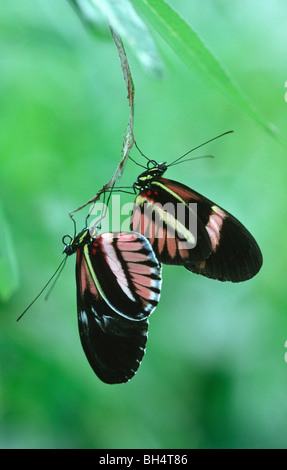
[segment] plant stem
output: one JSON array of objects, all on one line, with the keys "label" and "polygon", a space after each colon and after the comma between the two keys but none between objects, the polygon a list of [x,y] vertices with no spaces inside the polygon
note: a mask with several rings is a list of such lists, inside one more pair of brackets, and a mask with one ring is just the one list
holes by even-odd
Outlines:
[{"label": "plant stem", "polygon": [[[88,205],[97,202],[102,194],[114,187],[115,183],[121,179],[125,164],[128,158],[130,152],[135,142],[133,127],[134,117],[134,97],[135,91],[131,73],[125,50],[120,36],[110,27],[111,33],[119,54],[122,69],[128,93],[127,97],[129,101],[130,111],[129,119],[124,136],[123,141],[121,157],[122,157],[112,177],[97,193],[94,197],[79,207],[69,212],[69,216],[73,219],[72,214],[82,209]],[[89,212],[89,214],[93,211],[93,205]]]}]

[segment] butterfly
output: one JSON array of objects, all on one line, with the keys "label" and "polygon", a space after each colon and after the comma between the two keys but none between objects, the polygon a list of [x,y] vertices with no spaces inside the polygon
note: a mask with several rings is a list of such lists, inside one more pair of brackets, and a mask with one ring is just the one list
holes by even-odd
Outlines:
[{"label": "butterfly", "polygon": [[248,280],[257,274],[261,267],[263,262],[262,254],[258,245],[254,238],[238,219],[217,204],[185,185],[162,176],[169,167],[183,158],[187,153],[171,164],[161,163],[148,159],[146,171],[141,173],[132,187],[138,193],[136,197],[131,218],[131,230],[141,233],[150,241],[157,258],[162,263],[172,265],[182,265],[190,271],[216,280],[238,282]]},{"label": "butterfly", "polygon": [[76,252],[76,274],[78,323],[81,342],[88,361],[96,374],[103,382],[111,384],[127,382],[135,375],[145,352],[148,329],[148,317],[153,312],[159,301],[161,288],[161,266],[156,258],[149,242],[143,235],[133,232],[113,232],[104,233],[92,238],[89,231],[86,227],[82,232],[67,241],[67,236],[63,237],[64,253],[69,256]]}]

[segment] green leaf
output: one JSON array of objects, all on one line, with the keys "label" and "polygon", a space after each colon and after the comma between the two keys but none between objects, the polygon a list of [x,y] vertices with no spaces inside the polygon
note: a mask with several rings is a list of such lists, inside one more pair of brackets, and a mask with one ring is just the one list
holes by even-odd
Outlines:
[{"label": "green leaf", "polygon": [[75,6],[78,13],[86,23],[87,22],[94,32],[99,28],[102,20],[106,19],[111,27],[115,30],[125,43],[129,44],[145,69],[154,76],[161,76],[163,72],[163,65],[153,39],[148,30],[145,24],[138,15],[129,0],[69,0]]},{"label": "green leaf", "polygon": [[261,125],[279,141],[280,140],[273,125],[266,122],[244,94],[239,88],[231,77],[224,69],[220,63],[210,51],[190,25],[182,18],[163,0],[133,0],[134,4],[139,7],[148,20],[156,30],[175,52],[200,80],[206,82],[208,86],[212,83],[235,105],[252,119]]},{"label": "green leaf", "polygon": [[1,228],[0,243],[0,296],[1,300],[6,301],[10,298],[13,293],[17,288],[19,283],[18,276],[18,271],[15,253],[13,247],[11,238],[8,226],[3,213],[2,207],[0,205],[0,224]]}]

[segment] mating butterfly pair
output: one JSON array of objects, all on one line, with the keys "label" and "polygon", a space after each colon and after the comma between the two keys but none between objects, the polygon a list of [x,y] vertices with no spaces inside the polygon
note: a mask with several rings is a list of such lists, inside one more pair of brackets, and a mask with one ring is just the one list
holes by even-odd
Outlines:
[{"label": "mating butterfly pair", "polygon": [[[132,232],[106,233],[92,239],[87,229],[84,230],[66,245],[64,251],[68,256],[77,251],[76,274],[79,330],[84,351],[93,369],[100,379],[108,383],[122,383],[130,379],[135,373],[144,354],[147,337],[148,317],[159,302],[161,283],[161,268],[160,263],[182,265],[192,272],[223,281],[239,282],[252,278],[262,266],[262,254],[254,238],[238,220],[222,208],[200,194],[177,182],[163,178],[162,174],[169,168],[166,164],[148,160],[147,170],[140,174],[133,187],[138,191],[131,220]],[[197,203],[197,242],[193,249],[186,249],[182,242],[188,243],[195,238],[189,227],[190,218],[194,216],[190,203]],[[185,224],[180,222],[175,211],[170,209],[181,203],[185,212]],[[157,226],[160,219],[161,227]]]}]

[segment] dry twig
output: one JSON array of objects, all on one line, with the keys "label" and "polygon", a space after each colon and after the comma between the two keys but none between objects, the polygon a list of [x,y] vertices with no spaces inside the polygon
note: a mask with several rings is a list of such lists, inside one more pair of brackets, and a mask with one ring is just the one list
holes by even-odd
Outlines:
[{"label": "dry twig", "polygon": [[[110,26],[113,39],[117,48],[125,81],[127,87],[130,110],[129,121],[124,136],[122,150],[122,157],[112,177],[98,192],[94,197],[79,207],[68,213],[73,220],[72,214],[82,209],[88,205],[97,202],[100,198],[102,194],[114,187],[115,183],[121,179],[124,167],[135,140],[133,129],[134,113],[134,94],[135,92],[130,69],[125,50],[121,38]],[[89,212],[89,214],[93,211],[93,205]]]}]

